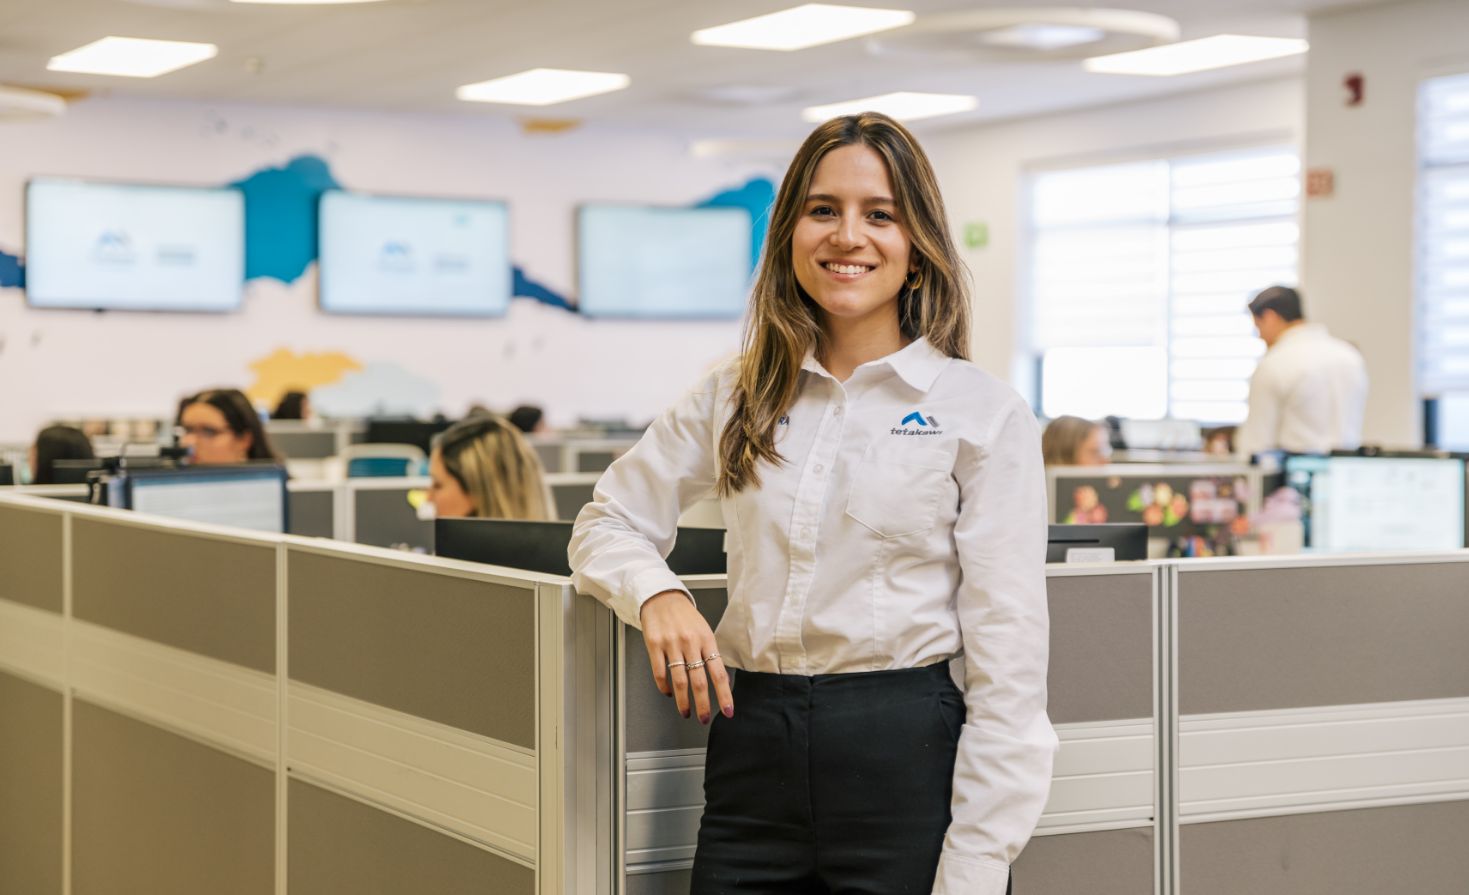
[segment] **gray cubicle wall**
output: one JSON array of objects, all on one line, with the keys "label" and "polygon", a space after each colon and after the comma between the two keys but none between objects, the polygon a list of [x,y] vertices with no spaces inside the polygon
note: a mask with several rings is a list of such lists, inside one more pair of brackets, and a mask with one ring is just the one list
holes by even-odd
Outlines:
[{"label": "gray cubicle wall", "polygon": [[373,880],[398,880],[415,891],[535,893],[538,822],[538,599],[534,583],[501,582],[418,558],[346,553],[335,546],[288,548],[290,689],[288,744],[291,781],[290,870],[293,885],[311,893],[357,893]]},{"label": "gray cubicle wall", "polygon": [[1441,556],[1309,557],[1178,564],[1171,574],[1177,629],[1179,888],[1191,895],[1236,893],[1403,892],[1442,895],[1467,891],[1469,870],[1469,712],[1469,552]]},{"label": "gray cubicle wall", "polygon": [[300,483],[292,481],[288,487],[288,512],[289,530],[291,534],[300,536],[330,538],[336,537],[336,513],[339,500],[338,491],[345,487],[322,483]]},{"label": "gray cubicle wall", "polygon": [[[1052,624],[1051,715],[1062,741],[1050,800],[1039,830],[1014,867],[1016,890],[1041,895],[1132,895],[1158,891],[1162,854],[1158,826],[1161,797],[1158,673],[1161,565],[1139,563],[1108,566],[1054,566],[1048,572]],[[707,728],[680,717],[654,686],[640,632],[619,624],[618,748],[623,810],[619,875],[624,895],[656,895],[686,891],[702,806],[702,784]],[[702,614],[715,626],[728,600],[723,576],[686,577]]]},{"label": "gray cubicle wall", "polygon": [[418,518],[416,509],[408,501],[410,491],[427,489],[431,480],[426,478],[410,477],[406,478],[371,478],[349,479],[345,486],[348,492],[347,503],[351,527],[349,539],[356,543],[373,546],[402,548],[429,553],[433,548],[433,521]]},{"label": "gray cubicle wall", "polygon": [[551,491],[556,518],[563,521],[574,521],[582,508],[592,500],[596,484],[600,477],[600,473],[547,475],[547,485]]},{"label": "gray cubicle wall", "polygon": [[[144,892],[154,895],[261,895],[422,891],[499,895],[598,892],[592,857],[578,856],[583,816],[610,829],[610,774],[576,773],[572,758],[592,766],[611,738],[609,676],[581,661],[569,643],[568,611],[576,610],[567,581],[321,540],[252,533],[27,497],[0,498],[0,891],[42,895]],[[592,695],[603,680],[605,711],[564,691],[571,675]],[[611,649],[588,653],[606,664]]]}]

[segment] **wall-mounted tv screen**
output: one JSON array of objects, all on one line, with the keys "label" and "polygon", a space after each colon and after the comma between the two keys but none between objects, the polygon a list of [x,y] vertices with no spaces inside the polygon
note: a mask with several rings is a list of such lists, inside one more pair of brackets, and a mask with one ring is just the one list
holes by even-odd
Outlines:
[{"label": "wall-mounted tv screen", "polygon": [[320,307],[327,312],[349,314],[448,316],[494,316],[506,313],[514,284],[509,249],[509,216],[507,204],[495,201],[385,196],[339,191],[324,192],[320,206]]},{"label": "wall-mounted tv screen", "polygon": [[752,224],[748,211],[738,208],[680,208],[622,205],[586,205],[579,208],[577,225],[579,308],[587,316],[602,317],[690,319],[737,319],[745,312],[752,274],[750,267]]},{"label": "wall-mounted tv screen", "polygon": [[26,292],[28,304],[40,308],[223,312],[237,309],[242,301],[245,257],[243,193],[235,189],[109,183],[39,177],[26,184]]}]

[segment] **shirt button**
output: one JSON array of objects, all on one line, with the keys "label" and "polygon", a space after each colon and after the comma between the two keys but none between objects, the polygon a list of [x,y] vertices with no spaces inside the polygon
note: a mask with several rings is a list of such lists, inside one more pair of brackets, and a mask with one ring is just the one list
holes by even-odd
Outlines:
[{"label": "shirt button", "polygon": [[822,473],[824,468],[822,465],[818,464],[813,468],[813,472],[818,475]]},{"label": "shirt button", "polygon": [[804,539],[809,539],[811,536],[811,530],[810,527],[801,529],[801,537]]},{"label": "shirt button", "polygon": [[841,417],[843,413],[843,408],[839,406],[833,410],[833,417]]}]

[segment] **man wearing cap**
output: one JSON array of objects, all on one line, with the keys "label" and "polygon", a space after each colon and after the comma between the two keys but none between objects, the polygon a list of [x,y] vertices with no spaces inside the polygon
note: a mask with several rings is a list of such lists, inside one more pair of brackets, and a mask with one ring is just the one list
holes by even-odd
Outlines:
[{"label": "man wearing cap", "polygon": [[1256,328],[1268,348],[1251,379],[1248,416],[1236,435],[1236,451],[1245,458],[1259,452],[1277,449],[1295,453],[1326,453],[1334,449],[1356,449],[1360,444],[1368,381],[1364,359],[1354,346],[1329,334],[1323,325],[1305,322],[1300,294],[1294,289],[1276,285],[1257,294],[1249,305]]}]

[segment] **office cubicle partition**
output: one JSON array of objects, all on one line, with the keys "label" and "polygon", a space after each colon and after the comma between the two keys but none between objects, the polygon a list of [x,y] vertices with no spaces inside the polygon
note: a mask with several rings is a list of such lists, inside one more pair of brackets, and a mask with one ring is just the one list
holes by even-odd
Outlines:
[{"label": "office cubicle partition", "polygon": [[[639,634],[560,578],[334,542],[211,528],[38,498],[1,496],[0,503],[0,890],[4,892],[307,893],[410,891],[619,895],[676,892],[685,884],[698,825],[705,728],[679,717],[653,687]],[[1469,871],[1460,841],[1469,815],[1469,551],[1437,556],[1311,557],[1050,567],[1050,712],[1062,742],[1049,802],[1036,835],[1014,866],[1016,892],[1047,894],[1363,891],[1458,892]],[[707,618],[717,623],[726,601],[724,576],[686,578]]]},{"label": "office cubicle partition", "polygon": [[1463,892],[1469,877],[1469,852],[1464,847],[1469,811],[1469,551],[1444,554],[1313,557],[1180,563],[1170,567],[1171,613],[1175,614],[1177,753],[1177,890],[1197,895],[1249,892]]},{"label": "office cubicle partition", "polygon": [[[1161,802],[1159,684],[1161,565],[1137,563],[1106,566],[1054,566],[1048,570],[1052,626],[1051,715],[1062,742],[1049,802],[1036,836],[1014,867],[1016,890],[1044,895],[1068,895],[1082,890],[1095,895],[1135,895],[1158,890],[1162,857],[1158,807]],[[655,688],[640,632],[616,621],[618,653],[616,691],[617,748],[615,758],[622,805],[618,877],[624,895],[686,892],[703,802],[702,785],[707,728],[679,716]],[[726,579],[722,576],[685,577],[704,618],[717,626],[727,604]]]},{"label": "office cubicle partition", "polygon": [[576,667],[567,627],[571,590],[559,579],[342,544],[192,525],[120,511],[19,496],[0,499],[0,779],[6,786],[0,809],[0,892],[147,892],[151,895],[400,891],[557,893],[576,890],[570,851],[567,751],[588,721],[563,712],[570,670],[593,692],[592,670]]}]

